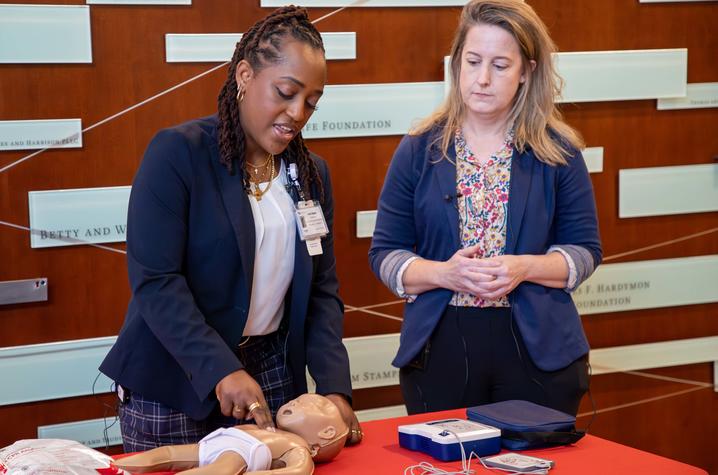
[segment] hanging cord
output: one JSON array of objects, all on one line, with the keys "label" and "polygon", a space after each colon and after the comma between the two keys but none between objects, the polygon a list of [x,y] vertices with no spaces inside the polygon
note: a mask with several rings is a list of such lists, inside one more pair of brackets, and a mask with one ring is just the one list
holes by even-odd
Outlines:
[{"label": "hanging cord", "polygon": [[[474,457],[480,460],[480,458],[472,451],[467,458],[463,444],[457,434],[453,431],[447,430],[447,432],[454,436],[459,444],[461,456],[461,466],[460,470],[446,470],[439,468],[428,462],[422,462],[405,468],[404,475],[471,475],[475,473],[475,471],[471,469],[471,462]],[[416,470],[421,470],[420,472],[416,472]]]},{"label": "hanging cord", "polygon": [[[119,406],[119,401],[115,398],[115,405],[110,405],[104,402],[96,391],[96,385],[99,379],[102,375],[102,373],[98,372],[94,380],[91,388],[93,397],[103,408],[103,436],[104,448],[107,450],[110,446],[109,431],[119,420],[117,415]],[[109,392],[115,394],[116,390],[115,383],[111,383]],[[107,420],[110,413],[114,414],[112,423],[108,425]]]}]

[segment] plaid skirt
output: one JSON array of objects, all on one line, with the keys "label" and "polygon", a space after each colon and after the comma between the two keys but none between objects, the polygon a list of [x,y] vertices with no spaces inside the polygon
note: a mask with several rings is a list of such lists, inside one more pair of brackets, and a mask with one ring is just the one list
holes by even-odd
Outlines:
[{"label": "plaid skirt", "polygon": [[[136,452],[151,449],[159,446],[196,443],[209,433],[221,427],[229,427],[240,424],[254,422],[241,420],[222,415],[218,404],[206,419],[197,421],[181,412],[133,392],[127,401],[119,405],[118,414],[125,452]],[[279,408],[293,397],[292,378],[286,363],[286,332],[280,330],[269,335],[251,337],[235,351],[239,360],[244,364],[246,370],[259,384],[274,418]]]}]

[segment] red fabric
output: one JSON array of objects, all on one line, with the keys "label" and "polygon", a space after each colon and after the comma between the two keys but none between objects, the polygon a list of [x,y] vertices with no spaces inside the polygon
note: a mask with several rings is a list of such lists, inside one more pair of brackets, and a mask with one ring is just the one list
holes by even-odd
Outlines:
[{"label": "red fabric", "polygon": [[[357,446],[346,448],[331,462],[317,465],[314,475],[355,475],[359,473],[369,473],[373,475],[402,474],[406,467],[425,461],[443,469],[457,470],[460,466],[460,462],[442,463],[425,454],[404,449],[399,446],[397,426],[404,424],[415,423],[446,418],[465,418],[465,410],[455,410],[367,422],[362,424],[364,435],[362,443]],[[615,475],[627,474],[636,475],[648,474],[693,475],[708,475],[705,470],[593,436],[587,435],[574,446],[526,451],[522,453],[548,459],[555,462],[554,468],[550,471],[550,475],[604,475],[608,473]],[[472,467],[477,475],[501,472],[485,470],[478,461],[472,461]],[[161,475],[171,475],[165,472]]]},{"label": "red fabric", "polygon": [[[364,435],[362,443],[358,446],[346,448],[331,462],[316,466],[315,475],[344,475],[362,473],[358,467],[373,475],[402,474],[405,468],[426,460],[439,468],[457,470],[460,466],[460,461],[447,463],[440,462],[423,453],[406,450],[399,446],[397,427],[402,424],[415,423],[452,417],[465,419],[465,410],[456,410],[368,422],[362,424]],[[704,470],[669,459],[588,435],[582,439],[574,446],[527,451],[521,453],[553,460],[556,466],[550,471],[550,475],[589,475],[650,474],[691,475],[708,474]],[[472,468],[478,474],[501,473],[484,469],[478,461],[472,461]]]},{"label": "red fabric", "polygon": [[119,469],[113,466],[112,466],[108,468],[100,468],[95,470],[100,474],[105,475],[121,475],[122,473]]}]

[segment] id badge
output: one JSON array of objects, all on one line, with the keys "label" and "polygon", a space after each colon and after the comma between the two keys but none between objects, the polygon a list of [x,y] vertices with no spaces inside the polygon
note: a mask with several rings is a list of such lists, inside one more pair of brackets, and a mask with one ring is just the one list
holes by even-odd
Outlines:
[{"label": "id badge", "polygon": [[316,239],[324,237],[328,234],[328,228],[322,210],[321,205],[317,202],[313,200],[307,201],[299,201],[295,209],[295,213],[299,234],[302,241],[312,241]]}]

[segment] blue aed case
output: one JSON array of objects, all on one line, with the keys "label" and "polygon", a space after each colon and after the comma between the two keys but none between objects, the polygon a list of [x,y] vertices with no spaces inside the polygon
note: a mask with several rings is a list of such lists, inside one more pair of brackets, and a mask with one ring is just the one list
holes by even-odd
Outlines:
[{"label": "blue aed case", "polygon": [[453,461],[462,459],[459,441],[463,445],[467,458],[472,451],[479,456],[491,455],[499,452],[501,448],[501,432],[497,428],[471,421],[459,419],[446,419],[417,424],[403,425],[398,427],[400,446],[412,450],[424,452],[439,460],[446,461]]}]

